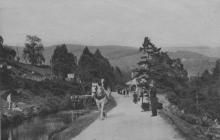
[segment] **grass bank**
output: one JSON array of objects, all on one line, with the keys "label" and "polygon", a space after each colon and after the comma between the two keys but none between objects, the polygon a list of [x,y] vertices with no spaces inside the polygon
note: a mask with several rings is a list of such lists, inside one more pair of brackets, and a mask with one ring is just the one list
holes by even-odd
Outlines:
[{"label": "grass bank", "polygon": [[[19,124],[26,120],[35,116],[42,115],[46,115],[57,112],[63,110],[75,109],[73,107],[73,103],[70,98],[71,95],[78,95],[83,94],[80,89],[80,85],[74,82],[59,81],[51,80],[46,80],[38,82],[36,81],[21,78],[17,78],[12,81],[17,85],[12,88],[5,88],[0,86],[0,109],[2,113],[2,128],[7,127],[11,125]],[[8,110],[8,104],[6,101],[8,94],[11,94],[12,101],[15,105],[12,110]],[[81,109],[85,106],[80,106],[76,109]],[[82,100],[79,100],[81,105]]]}]

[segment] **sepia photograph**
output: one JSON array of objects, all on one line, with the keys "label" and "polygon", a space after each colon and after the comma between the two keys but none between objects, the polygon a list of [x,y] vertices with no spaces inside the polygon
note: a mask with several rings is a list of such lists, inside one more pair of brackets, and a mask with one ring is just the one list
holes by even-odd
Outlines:
[{"label": "sepia photograph", "polygon": [[220,140],[220,0],[0,0],[0,136],[0,140]]}]

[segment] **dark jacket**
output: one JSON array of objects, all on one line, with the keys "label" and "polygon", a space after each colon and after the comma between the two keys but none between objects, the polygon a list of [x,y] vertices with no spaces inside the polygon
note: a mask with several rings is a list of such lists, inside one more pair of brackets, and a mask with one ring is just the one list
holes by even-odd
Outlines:
[{"label": "dark jacket", "polygon": [[157,92],[155,87],[152,87],[151,92],[150,90],[150,95],[151,105],[153,109],[156,108],[157,108],[157,101],[156,92]]}]

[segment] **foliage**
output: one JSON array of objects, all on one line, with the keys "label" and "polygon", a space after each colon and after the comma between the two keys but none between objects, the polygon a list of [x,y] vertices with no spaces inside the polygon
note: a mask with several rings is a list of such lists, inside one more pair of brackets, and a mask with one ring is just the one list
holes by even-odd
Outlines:
[{"label": "foliage", "polygon": [[[114,68],[110,63],[107,58],[104,57],[98,48],[93,55],[88,48],[89,47],[85,47],[81,56],[80,57],[78,64],[78,69],[81,80],[85,83],[89,83],[92,81],[96,81],[101,79],[102,78],[106,79],[104,85],[112,88],[114,87],[121,82],[123,76],[121,71],[118,67]],[[88,89],[90,89],[89,87]]]},{"label": "foliage", "polygon": [[170,93],[168,93],[168,98],[170,102],[178,106],[179,110],[184,110],[185,113],[182,117],[190,122],[194,124],[196,123],[196,116],[203,117],[205,116],[213,119],[217,118],[220,119],[220,108],[219,110],[220,102],[220,90],[219,85],[220,81],[219,76],[220,78],[220,60],[216,60],[216,65],[213,70],[213,73],[207,70],[200,76],[195,77],[188,80],[187,76],[187,72],[184,68],[182,63],[181,63],[180,59],[172,59],[164,52],[159,48],[158,48],[146,37],[144,41],[143,45],[140,49],[145,55],[141,57],[141,61],[138,63],[140,67],[136,71],[136,77],[142,82],[141,86],[147,87],[148,81],[152,79],[156,81],[156,86],[159,88],[163,88],[170,89]]},{"label": "foliage", "polygon": [[11,75],[11,71],[7,69],[7,65],[3,65],[2,69],[1,67],[0,70],[0,78],[1,76],[0,81],[1,88],[3,88],[13,86],[13,79]]},{"label": "foliage", "polygon": [[79,59],[78,64],[80,76],[83,82],[88,82],[92,80],[96,77],[97,74],[96,71],[97,62],[94,56],[90,51],[88,48],[89,47],[85,47],[82,53],[82,54]]},{"label": "foliage", "polygon": [[54,74],[62,78],[63,79],[68,75],[66,74],[71,73],[75,71],[77,66],[77,60],[76,56],[73,55],[75,54],[69,53],[65,44],[59,46],[58,46],[57,45],[56,49],[55,49],[51,59],[51,63]]},{"label": "foliage", "polygon": [[40,38],[36,36],[27,35],[26,38],[25,48],[23,50],[23,55],[24,59],[29,61],[32,65],[42,65],[45,61],[45,59],[43,55],[44,48],[42,42]]},{"label": "foliage", "polygon": [[220,108],[219,110],[220,103],[220,99],[219,76],[219,60],[216,61],[216,65],[214,68],[213,73],[212,73],[207,70],[205,70],[201,76],[198,76],[193,78],[189,81],[187,83],[188,86],[184,86],[180,87],[180,89],[175,91],[175,92],[176,93],[171,96],[169,94],[168,100],[169,98],[170,102],[175,104],[181,109],[185,110],[186,113],[193,114],[197,116],[203,117],[205,116],[212,119],[220,119]]},{"label": "foliage", "polygon": [[141,86],[145,86],[149,85],[147,83],[151,80],[155,80],[157,84],[157,86],[164,87],[170,87],[175,90],[176,85],[181,84],[188,80],[187,77],[187,72],[184,68],[182,63],[181,63],[180,59],[171,59],[166,52],[161,51],[161,48],[157,48],[150,40],[147,36],[144,41],[143,45],[140,49],[144,54],[145,55],[141,57],[141,61],[138,63],[140,67],[135,71],[137,72],[136,77],[141,81],[146,81]]},{"label": "foliage", "polygon": [[13,60],[16,55],[16,51],[8,46],[3,45],[3,41],[4,41],[2,36],[0,36],[0,58],[3,58],[9,60]]},{"label": "foliage", "polygon": [[2,36],[0,36],[0,47],[3,47],[3,44],[4,40]]},{"label": "foliage", "polygon": [[[111,87],[113,87],[115,82],[114,68],[113,68],[108,60],[108,59],[103,56],[102,56],[101,52],[97,49],[95,53],[94,52],[94,56],[97,62],[96,69],[97,78],[104,78],[105,80],[105,85],[107,86],[107,85]],[[104,87],[106,88],[108,87],[106,87]]]},{"label": "foliage", "polygon": [[216,61],[216,64],[213,70],[213,78],[218,79],[220,78],[220,59]]}]

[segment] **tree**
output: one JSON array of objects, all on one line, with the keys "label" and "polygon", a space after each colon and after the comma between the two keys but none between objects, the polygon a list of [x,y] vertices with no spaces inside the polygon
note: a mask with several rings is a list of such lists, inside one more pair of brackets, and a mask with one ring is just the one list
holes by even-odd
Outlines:
[{"label": "tree", "polygon": [[117,82],[115,78],[114,67],[112,67],[108,59],[104,57],[101,53],[99,49],[97,49],[94,54],[94,56],[96,60],[97,64],[96,67],[98,75],[98,78],[104,78],[105,80],[105,85],[107,85],[113,87],[116,83]]},{"label": "tree", "polygon": [[5,46],[3,43],[3,41],[4,41],[2,36],[0,36],[0,57],[4,59],[11,60],[13,60],[14,59],[16,55],[16,51],[10,47],[9,46]]},{"label": "tree", "polygon": [[147,86],[149,81],[154,79],[157,83],[157,85],[159,85],[163,87],[170,87],[174,89],[178,82],[178,84],[183,84],[186,79],[187,81],[187,72],[184,68],[182,63],[181,63],[180,59],[172,59],[168,56],[166,52],[161,51],[161,48],[157,48],[150,40],[148,37],[145,37],[144,42],[141,48],[140,49],[143,53],[143,55],[140,62],[138,62],[139,68],[135,70],[137,71],[136,77],[137,77],[139,81],[146,81],[141,84],[141,85],[146,87]]},{"label": "tree", "polygon": [[29,61],[32,65],[42,65],[45,61],[45,59],[43,55],[44,48],[42,42],[40,38],[36,36],[27,35],[26,38],[25,48],[23,50],[23,57],[24,59]]},{"label": "tree", "polygon": [[4,53],[3,44],[3,38],[4,37],[0,36],[0,57],[3,57]]},{"label": "tree", "polygon": [[3,48],[3,43],[4,41],[2,36],[0,36],[0,48]]},{"label": "tree", "polygon": [[105,80],[105,86],[107,85],[113,87],[116,83],[117,82],[115,78],[114,68],[111,65],[107,58],[104,57],[99,49],[96,50],[94,54],[93,54],[89,51],[88,47],[85,47],[81,56],[80,57],[78,64],[79,66],[79,70],[80,76],[83,82],[89,82],[99,80],[102,78],[106,79]]},{"label": "tree", "polygon": [[116,73],[120,74],[119,75],[119,76],[123,76],[122,72],[118,66],[116,66],[115,69]]},{"label": "tree", "polygon": [[53,69],[54,74],[58,76],[63,79],[67,76],[67,74],[75,71],[77,67],[77,60],[76,56],[73,55],[75,54],[71,54],[73,53],[68,52],[67,48],[65,44],[63,44],[58,46],[57,45],[56,49],[55,49],[51,59],[52,71]]},{"label": "tree", "polygon": [[2,68],[0,68],[0,78],[1,76],[0,81],[0,85],[4,86],[5,87],[10,87],[13,83],[13,79],[11,75],[11,71],[7,69],[7,64],[3,64]]},{"label": "tree", "polygon": [[98,72],[97,71],[97,67],[98,63],[97,60],[87,47],[85,47],[80,57],[78,62],[79,72],[81,79],[82,80],[85,82],[88,82],[94,80],[95,78],[97,79]]},{"label": "tree", "polygon": [[219,58],[216,62],[216,64],[213,70],[213,75],[214,79],[219,79],[220,77],[220,60]]},{"label": "tree", "polygon": [[79,64],[79,66],[83,68],[88,67],[92,67],[95,62],[95,60],[94,56],[90,51],[88,48],[89,47],[85,47],[83,51],[81,56],[80,56],[78,64]]}]

